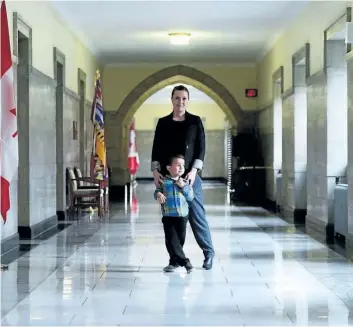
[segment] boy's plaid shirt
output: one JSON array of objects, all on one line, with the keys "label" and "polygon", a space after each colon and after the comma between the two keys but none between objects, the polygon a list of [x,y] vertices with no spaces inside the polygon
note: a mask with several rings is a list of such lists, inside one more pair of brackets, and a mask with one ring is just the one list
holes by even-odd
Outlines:
[{"label": "boy's plaid shirt", "polygon": [[157,188],[154,193],[154,198],[157,199],[157,193],[159,192],[163,193],[166,197],[166,201],[161,206],[163,216],[178,217],[186,217],[189,213],[189,207],[188,202],[192,201],[194,197],[194,193],[192,187],[186,182],[184,187],[180,188],[173,179],[167,176],[163,180],[163,185]]}]

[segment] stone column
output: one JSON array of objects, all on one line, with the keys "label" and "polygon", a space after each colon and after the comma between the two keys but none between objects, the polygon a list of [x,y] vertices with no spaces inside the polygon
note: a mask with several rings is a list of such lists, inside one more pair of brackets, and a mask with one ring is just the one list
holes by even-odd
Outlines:
[{"label": "stone column", "polygon": [[327,87],[326,75],[323,70],[307,78],[307,110],[308,114],[307,125],[307,213],[306,226],[309,232],[313,229],[318,231],[325,236],[328,220],[327,189],[327,99]]},{"label": "stone column", "polygon": [[345,58],[346,46],[343,40],[325,40],[326,56],[325,69],[308,79],[308,180],[307,184],[308,192],[308,206],[307,225],[308,229],[315,228],[331,239],[334,233],[334,217],[333,212],[334,190],[337,177],[342,181],[345,179],[347,162],[347,70]]},{"label": "stone column", "polygon": [[294,114],[294,95],[293,88],[291,88],[282,94],[282,100],[282,168],[282,197],[281,214],[292,222],[293,220],[293,214],[295,205],[294,196],[294,183],[293,179],[294,171],[294,153],[295,149],[294,134],[295,125]]},{"label": "stone column", "polygon": [[283,201],[281,211],[284,217],[295,223],[304,223],[306,214],[306,175],[307,153],[307,100],[305,80],[306,74],[306,66],[298,66],[293,69],[295,75],[293,79],[295,86],[284,93],[282,97],[283,101],[283,154],[282,177],[282,183]]},{"label": "stone column", "polygon": [[348,167],[347,171],[348,187],[348,237],[346,243],[349,248],[353,247],[353,51],[347,57],[347,70],[348,86],[347,90],[348,96]]},{"label": "stone column", "polygon": [[[344,160],[340,161],[335,153],[343,141],[337,139],[336,131],[340,128],[340,124],[346,124],[346,121],[340,121],[339,125],[335,118],[333,112],[329,113],[327,109],[327,102],[325,82],[325,76],[322,76],[322,81],[317,81],[316,85],[310,85],[308,92],[308,111],[316,111],[308,122],[308,180],[307,184],[308,196],[308,213],[307,215],[308,227],[314,227],[323,233],[327,233],[328,236],[333,237],[333,196],[336,179],[344,177],[344,173],[336,164],[344,164]],[[331,126],[336,123],[335,127]]]},{"label": "stone column", "polygon": [[283,193],[281,172],[282,166],[282,150],[283,145],[282,138],[282,130],[283,126],[282,117],[282,99],[281,97],[283,93],[283,65],[272,75],[273,87],[273,152],[273,168],[272,173],[274,181],[275,199],[277,209],[282,206],[283,200]]},{"label": "stone column", "polygon": [[79,157],[80,161],[80,168],[86,177],[86,172],[85,147],[87,143],[85,130],[86,128],[85,105],[86,101],[85,102],[86,94],[86,74],[82,69],[78,68],[78,93],[80,97],[79,108],[79,145],[80,153]]},{"label": "stone column", "polygon": [[127,128],[123,126],[123,117],[117,112],[107,111],[105,114],[105,128],[107,147],[107,157],[108,165],[111,169],[110,188],[110,193],[113,198],[120,198],[125,186],[129,181],[129,177],[127,167],[127,146],[128,139]]},{"label": "stone column", "polygon": [[307,210],[307,186],[306,182],[307,170],[307,88],[304,80],[303,83],[295,86],[294,91],[294,163],[293,167],[294,169],[292,177],[294,185],[294,192],[293,196],[294,202],[294,212],[293,214],[295,223],[304,223]]},{"label": "stone column", "polygon": [[263,163],[266,168],[265,171],[266,189],[265,196],[271,203],[275,203],[275,182],[273,170],[272,166],[274,161],[274,122],[273,115],[274,117],[273,108],[272,104],[260,111],[258,115],[258,127],[259,135],[261,142],[261,150],[263,158]]},{"label": "stone column", "polygon": [[84,150],[85,148],[84,154],[85,158],[84,175],[86,176],[90,176],[91,170],[91,158],[93,143],[93,125],[91,119],[91,115],[92,103],[86,100],[85,101],[85,111],[84,109],[85,114],[84,135],[85,141]]}]

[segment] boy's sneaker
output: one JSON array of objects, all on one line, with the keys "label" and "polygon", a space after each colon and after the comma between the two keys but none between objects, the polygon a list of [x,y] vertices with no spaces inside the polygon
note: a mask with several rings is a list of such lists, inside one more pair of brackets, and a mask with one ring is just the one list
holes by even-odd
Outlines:
[{"label": "boy's sneaker", "polygon": [[187,262],[185,266],[185,268],[187,272],[187,273],[191,273],[192,272],[194,268],[191,263],[192,262]]},{"label": "boy's sneaker", "polygon": [[176,269],[178,267],[170,264],[162,269],[164,270],[162,271],[167,272],[174,272]]}]

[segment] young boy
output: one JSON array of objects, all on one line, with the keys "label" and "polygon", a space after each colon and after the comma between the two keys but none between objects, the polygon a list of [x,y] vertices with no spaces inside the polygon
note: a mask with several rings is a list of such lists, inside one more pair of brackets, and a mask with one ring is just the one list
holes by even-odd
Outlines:
[{"label": "young boy", "polygon": [[170,257],[169,265],[162,269],[166,272],[173,272],[179,266],[185,267],[188,273],[192,271],[193,267],[189,259],[184,255],[183,246],[185,242],[187,221],[189,212],[188,202],[192,201],[194,197],[193,188],[181,178],[185,171],[185,161],[183,155],[176,155],[171,158],[166,168],[169,173],[164,177],[162,185],[155,190],[154,197],[161,205],[162,214],[163,216],[162,221],[164,229],[166,247]]}]

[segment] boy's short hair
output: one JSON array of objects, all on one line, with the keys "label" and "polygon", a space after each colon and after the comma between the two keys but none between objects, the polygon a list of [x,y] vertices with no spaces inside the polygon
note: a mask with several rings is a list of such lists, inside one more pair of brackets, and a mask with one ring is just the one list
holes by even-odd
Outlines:
[{"label": "boy's short hair", "polygon": [[179,154],[175,155],[169,157],[167,165],[169,166],[172,165],[173,161],[176,159],[181,159],[185,160],[185,157],[183,155]]}]

